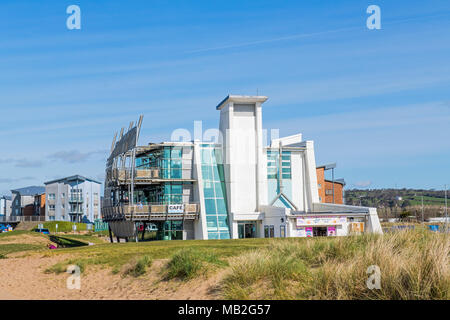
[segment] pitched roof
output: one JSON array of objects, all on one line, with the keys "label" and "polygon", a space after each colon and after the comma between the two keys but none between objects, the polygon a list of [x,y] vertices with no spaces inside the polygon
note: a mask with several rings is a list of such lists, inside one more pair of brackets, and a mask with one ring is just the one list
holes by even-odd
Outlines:
[{"label": "pitched roof", "polygon": [[23,196],[31,196],[43,194],[45,193],[45,187],[41,186],[30,186],[28,187],[11,190],[11,192],[16,193],[18,193]]},{"label": "pitched roof", "polygon": [[60,182],[79,181],[81,182],[86,181],[95,182],[93,183],[101,184],[101,182],[79,175],[75,175],[73,176],[67,177],[50,181],[43,183],[46,185],[55,183]]},{"label": "pitched roof", "polygon": [[[344,179],[342,178],[338,179],[336,179],[335,178],[334,183],[340,184],[344,186],[346,185],[346,183]],[[333,183],[333,181],[328,179],[325,179],[326,183],[327,182]]]}]

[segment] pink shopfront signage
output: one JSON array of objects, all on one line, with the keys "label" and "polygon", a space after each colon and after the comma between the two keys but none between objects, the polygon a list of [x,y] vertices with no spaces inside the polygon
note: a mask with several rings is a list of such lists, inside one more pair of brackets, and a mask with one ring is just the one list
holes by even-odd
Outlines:
[{"label": "pink shopfront signage", "polygon": [[347,218],[344,216],[345,217],[339,216],[307,216],[303,217],[298,217],[297,220],[297,226],[312,226],[323,225],[321,226],[330,225],[341,225],[347,222]]},{"label": "pink shopfront signage", "polygon": [[336,236],[336,226],[328,226],[327,229],[327,236]]}]

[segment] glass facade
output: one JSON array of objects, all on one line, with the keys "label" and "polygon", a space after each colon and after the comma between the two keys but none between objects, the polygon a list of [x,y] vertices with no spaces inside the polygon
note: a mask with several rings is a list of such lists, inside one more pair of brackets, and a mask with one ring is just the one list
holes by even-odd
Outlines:
[{"label": "glass facade", "polygon": [[[279,169],[279,151],[273,150],[267,150],[267,159],[268,179],[278,179],[278,175],[280,174]],[[292,176],[291,171],[291,151],[282,151],[282,164],[281,173],[283,179],[291,179]]]},{"label": "glass facade", "polygon": [[[279,168],[279,151],[274,149],[275,150],[267,150],[267,167],[268,189],[268,193],[269,201],[276,198],[280,191],[280,186],[278,180],[279,175],[281,175],[283,182],[283,192],[286,197],[291,198],[292,194],[292,182],[291,159],[291,151],[282,151],[281,158],[281,168]],[[280,197],[274,204],[274,206],[291,208],[291,206],[287,200],[284,197]]]},{"label": "glass facade", "polygon": [[203,188],[205,200],[204,207],[205,207],[208,235],[208,239],[230,239],[230,231],[229,227],[227,203],[224,170],[221,150],[217,148],[214,144],[202,144],[200,149],[201,159],[201,168],[203,180]]},{"label": "glass facade", "polygon": [[162,160],[162,167],[161,165],[162,173],[162,179],[182,179],[182,147],[164,147],[164,150]]},{"label": "glass facade", "polygon": [[164,222],[160,222],[156,223],[157,228],[158,230],[156,234],[156,239],[159,240],[182,240],[183,238],[183,221],[166,221]]},{"label": "glass facade", "polygon": [[183,147],[166,146],[161,150],[156,150],[156,151],[140,157],[136,159],[136,169],[141,170],[156,168],[160,168],[161,178],[166,179],[182,179],[182,151]]},{"label": "glass facade", "polygon": [[[183,182],[166,182],[158,185],[150,185],[145,187],[144,189],[136,190],[134,194],[135,198],[134,200],[136,204],[148,205],[149,204],[183,204]],[[191,182],[184,182],[187,184],[191,184]]]},{"label": "glass facade", "polygon": [[[152,152],[136,159],[136,170],[159,169],[161,179],[182,179],[182,156],[184,147],[167,146],[163,148]],[[192,185],[192,182],[180,182],[168,181],[157,185],[149,185],[144,188],[139,190],[135,190],[135,203],[140,203],[144,205],[149,204],[179,204],[183,203],[183,183]]]}]

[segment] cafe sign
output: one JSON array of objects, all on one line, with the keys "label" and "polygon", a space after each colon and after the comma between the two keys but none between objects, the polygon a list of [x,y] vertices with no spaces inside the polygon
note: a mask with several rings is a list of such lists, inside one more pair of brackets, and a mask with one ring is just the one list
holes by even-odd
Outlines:
[{"label": "cafe sign", "polygon": [[341,225],[347,222],[347,221],[346,217],[336,216],[309,216],[307,217],[298,217],[297,220],[297,226],[309,226],[328,225]]},{"label": "cafe sign", "polygon": [[184,205],[182,204],[169,204],[168,207],[168,212],[169,214],[174,213],[184,213]]}]

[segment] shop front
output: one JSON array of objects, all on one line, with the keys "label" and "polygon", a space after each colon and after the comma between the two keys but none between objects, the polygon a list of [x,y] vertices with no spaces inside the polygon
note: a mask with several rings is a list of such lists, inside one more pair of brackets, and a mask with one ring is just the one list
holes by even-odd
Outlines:
[{"label": "shop front", "polygon": [[296,218],[296,228],[294,236],[299,237],[327,237],[347,235],[348,221],[346,216],[320,215],[312,215],[310,216],[304,216]]}]

